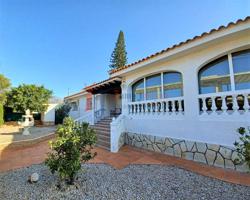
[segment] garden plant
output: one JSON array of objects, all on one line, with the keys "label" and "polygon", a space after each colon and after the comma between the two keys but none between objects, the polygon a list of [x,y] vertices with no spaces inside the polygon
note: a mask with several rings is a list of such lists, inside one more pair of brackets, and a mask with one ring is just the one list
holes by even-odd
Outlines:
[{"label": "garden plant", "polygon": [[238,153],[238,158],[237,158],[233,161],[237,163],[242,163],[246,162],[250,170],[250,128],[246,129],[245,127],[241,127],[236,131],[239,133],[240,137],[239,136],[239,141],[236,141],[234,144]]},{"label": "garden plant", "polygon": [[69,117],[64,119],[63,124],[59,126],[56,132],[56,137],[55,141],[50,141],[52,152],[48,154],[48,158],[46,159],[45,163],[50,169],[53,175],[56,171],[60,177],[59,186],[60,186],[62,182],[66,182],[68,184],[74,184],[77,173],[81,168],[81,163],[88,161],[93,158],[97,154],[92,150],[93,146],[96,142],[96,135],[94,129],[90,128],[88,123],[80,123],[82,124],[75,123],[73,119]]}]

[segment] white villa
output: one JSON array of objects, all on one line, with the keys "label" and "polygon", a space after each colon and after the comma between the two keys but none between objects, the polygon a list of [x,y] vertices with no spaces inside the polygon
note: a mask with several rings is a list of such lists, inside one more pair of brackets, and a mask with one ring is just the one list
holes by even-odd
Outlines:
[{"label": "white villa", "polygon": [[72,107],[70,114],[76,121],[84,121],[90,123],[96,129],[98,137],[98,145],[108,149],[112,152],[117,152],[122,145],[126,144],[180,157],[187,159],[205,163],[205,164],[244,171],[246,168],[245,164],[237,165],[232,161],[237,157],[233,144],[238,137],[237,128],[250,126],[250,16],[242,20],[223,26],[187,40],[128,65],[114,70],[109,71],[109,78],[105,80],[86,87],[78,93],[65,97],[65,101],[71,103]]}]

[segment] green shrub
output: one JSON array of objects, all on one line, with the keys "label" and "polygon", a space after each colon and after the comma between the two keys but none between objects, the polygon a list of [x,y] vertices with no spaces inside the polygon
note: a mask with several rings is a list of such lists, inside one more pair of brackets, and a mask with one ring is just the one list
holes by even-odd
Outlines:
[{"label": "green shrub", "polygon": [[62,105],[58,107],[55,111],[55,124],[62,124],[63,122],[63,120],[64,118],[69,116],[69,113],[71,108],[69,104],[62,104]]},{"label": "green shrub", "polygon": [[235,159],[234,162],[239,164],[240,163],[246,162],[249,168],[250,168],[250,129],[246,130],[246,128],[242,127],[241,127],[236,131],[239,133],[240,137],[239,136],[239,141],[235,141],[234,145],[235,145],[237,153],[239,158]]},{"label": "green shrub", "polygon": [[4,109],[2,104],[0,104],[0,126],[4,124]]},{"label": "green shrub", "polygon": [[53,174],[56,172],[59,174],[60,180],[67,181],[65,182],[69,184],[73,184],[77,173],[81,168],[81,162],[85,162],[93,158],[97,154],[92,152],[93,146],[96,142],[96,135],[93,129],[91,129],[87,123],[77,124],[74,122],[72,118],[67,117],[64,121],[62,126],[60,124],[56,132],[56,136],[57,136],[55,141],[51,141],[51,146],[52,152],[48,154],[48,158],[46,159],[45,163],[50,169]]}]

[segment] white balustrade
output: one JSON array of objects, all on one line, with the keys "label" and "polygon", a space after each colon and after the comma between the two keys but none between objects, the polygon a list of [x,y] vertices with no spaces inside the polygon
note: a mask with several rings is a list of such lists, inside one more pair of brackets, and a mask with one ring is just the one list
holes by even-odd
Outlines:
[{"label": "white balustrade", "polygon": [[249,100],[249,94],[244,94],[244,107],[243,105],[244,110],[249,110],[250,109]]},{"label": "white balustrade", "polygon": [[182,106],[182,101],[180,100],[178,100],[178,110],[181,112],[185,111],[184,110]]},{"label": "white balustrade", "polygon": [[202,102],[202,109],[201,110],[205,112],[207,110],[206,103],[206,98],[204,97],[201,98]]},{"label": "white balustrade", "polygon": [[223,112],[227,112],[229,113],[241,111],[249,112],[250,107],[249,103],[250,99],[250,90],[240,90],[242,91],[226,92],[207,94],[203,94],[198,96],[200,104],[200,108],[201,114],[205,113],[218,112],[218,113]]},{"label": "white balustrade", "polygon": [[238,95],[234,94],[233,93],[232,98],[233,107],[232,107],[234,111],[238,110],[238,107],[237,96]]},{"label": "white balustrade", "polygon": [[213,96],[211,98],[211,109],[212,111],[216,111],[217,110],[216,103],[216,99],[215,98],[217,97]]},{"label": "white balustrade", "polygon": [[149,113],[147,114],[154,113],[183,113],[184,111],[183,103],[184,99],[183,97],[178,97],[176,98],[160,99],[154,100],[140,101],[136,102],[132,102],[128,103],[129,113],[132,114]]},{"label": "white balustrade", "polygon": [[223,111],[227,111],[228,109],[226,100],[226,96],[224,95],[222,96],[221,97],[222,103],[221,110]]}]

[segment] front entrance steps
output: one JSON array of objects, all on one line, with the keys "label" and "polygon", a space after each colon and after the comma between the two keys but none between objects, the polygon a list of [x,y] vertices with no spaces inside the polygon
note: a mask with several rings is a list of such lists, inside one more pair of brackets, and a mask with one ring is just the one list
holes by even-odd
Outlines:
[{"label": "front entrance steps", "polygon": [[102,148],[107,149],[105,150],[110,150],[110,124],[112,120],[112,117],[107,117],[97,122],[93,127],[96,132],[97,136],[97,142],[96,146]]}]

